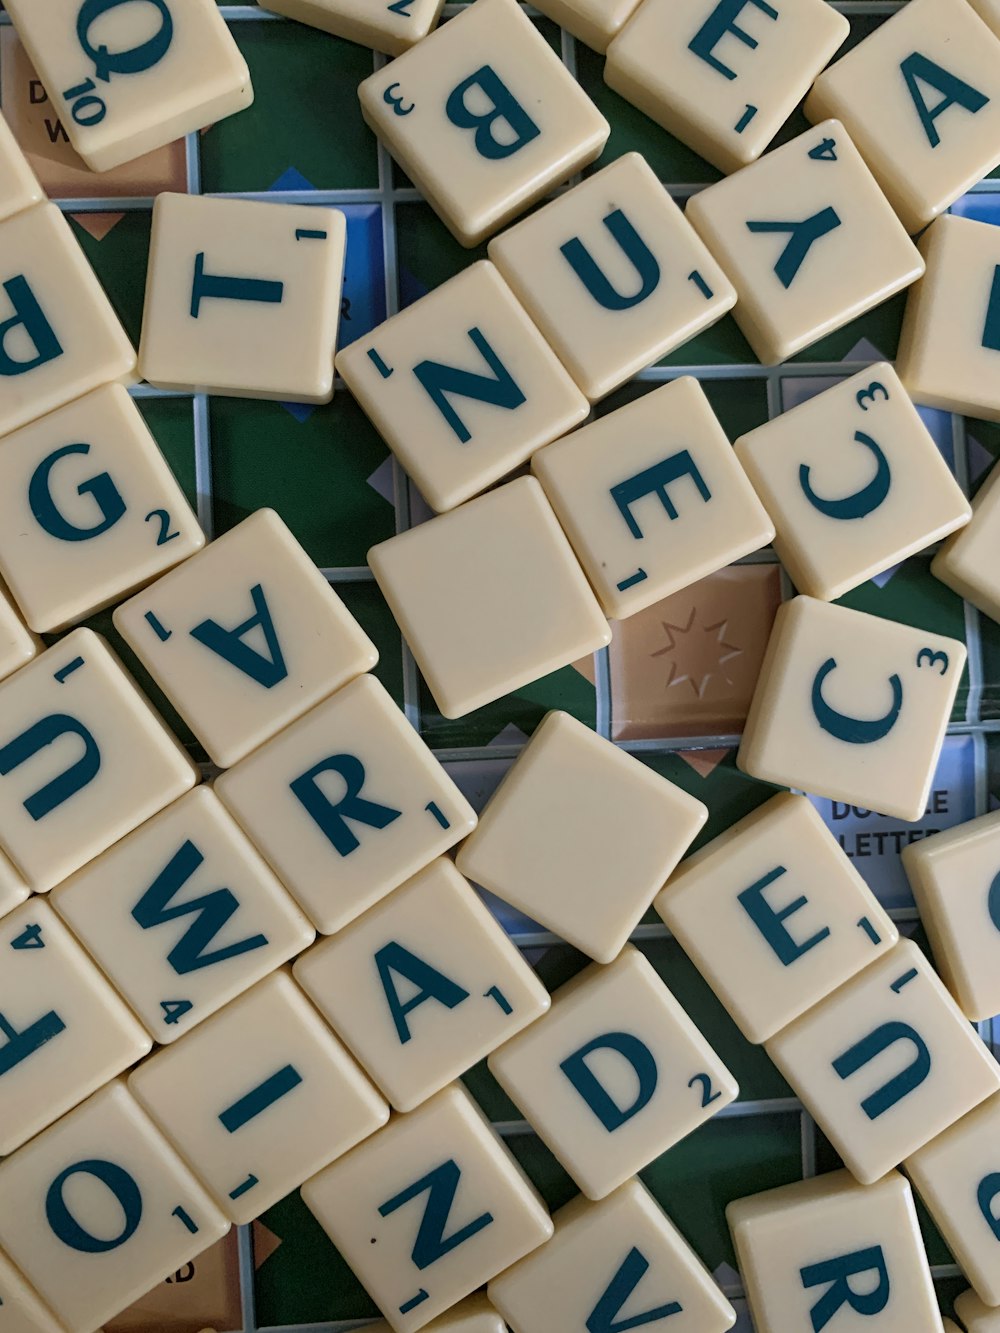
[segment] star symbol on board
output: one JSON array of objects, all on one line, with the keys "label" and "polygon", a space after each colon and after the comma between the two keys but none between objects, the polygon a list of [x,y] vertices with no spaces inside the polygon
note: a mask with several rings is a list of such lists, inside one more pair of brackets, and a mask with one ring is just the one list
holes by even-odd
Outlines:
[{"label": "star symbol on board", "polygon": [[689,684],[696,697],[702,698],[713,676],[721,675],[727,684],[734,684],[725,668],[727,663],[743,653],[742,649],[725,641],[729,622],[725,619],[708,625],[698,624],[698,609],[695,605],[691,610],[686,625],[676,625],[666,621],[660,622],[667,638],[664,646],[650,653],[651,658],[671,656],[666,688]]}]

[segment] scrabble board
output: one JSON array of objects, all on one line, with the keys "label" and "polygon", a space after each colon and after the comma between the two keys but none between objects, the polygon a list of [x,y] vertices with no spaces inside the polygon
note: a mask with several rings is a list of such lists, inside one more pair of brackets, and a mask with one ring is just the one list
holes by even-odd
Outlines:
[{"label": "scrabble board", "polygon": [[[775,611],[792,590],[769,548],[620,623],[611,647],[453,722],[438,713],[364,560],[369,547],[425,518],[425,506],[345,388],[319,408],[142,388],[134,396],[210,537],[221,535],[262,505],[278,511],[379,648],[378,676],[478,810],[547,710],[559,707],[614,741],[708,805],[710,816],[696,846],[717,835],[773,793],[735,768],[736,747]],[[0,12],[0,103],[49,195],[60,205],[135,342],[139,339],[153,195],[166,190],[331,206],[345,211],[349,230],[341,344],[346,345],[486,253],[462,250],[362,122],[355,88],[383,59],[362,48],[242,4],[219,6],[251,68],[257,99],[249,111],[100,177],[83,172],[4,15]],[[644,1180],[717,1278],[750,1329],[723,1212],[730,1199],[792,1182],[837,1164],[834,1153],[760,1047],[750,1047],[653,913],[632,936],[741,1084],[740,1098],[643,1173]],[[907,842],[1000,807],[1000,629],[932,577],[924,553],[846,595],[843,604],[963,640],[969,655],[926,813],[913,825],[817,797],[820,814],[904,933],[923,941],[898,855]],[[375,1317],[375,1308],[296,1194],[275,1206],[220,1253],[198,1259],[199,1280],[214,1285],[216,1304],[171,1327],[196,1329],[213,1320],[228,1330],[351,1329]],[[683,374],[698,377],[731,440],[896,350],[905,297],[900,295],[776,369],[761,367],[729,317],[599,404],[600,416]],[[641,151],[680,204],[719,173],[613,93],[602,80],[603,59],[548,21],[532,15],[542,35],[612,124],[611,139],[595,170],[629,151]],[[465,1079],[549,1204],[558,1208],[576,1192],[567,1175],[515,1112],[483,1064]],[[921,415],[962,488],[971,496],[1000,453],[1000,427],[927,409]],[[551,989],[580,969],[583,956],[498,903],[507,930]],[[921,1214],[939,1297],[947,1313],[964,1283],[925,1213]],[[205,762],[190,734],[115,634],[108,613],[90,623],[109,636],[198,761]],[[836,0],[858,41],[901,6],[894,0]],[[954,206],[959,215],[1000,225],[1000,179],[989,179]],[[979,1024],[1000,1056],[1000,1018]],[[116,1319],[112,1328],[167,1327],[165,1312],[145,1325]],[[176,1292],[194,1280],[194,1264],[173,1279]],[[777,142],[807,128],[797,114]],[[172,1310],[166,1286],[149,1308]]]}]

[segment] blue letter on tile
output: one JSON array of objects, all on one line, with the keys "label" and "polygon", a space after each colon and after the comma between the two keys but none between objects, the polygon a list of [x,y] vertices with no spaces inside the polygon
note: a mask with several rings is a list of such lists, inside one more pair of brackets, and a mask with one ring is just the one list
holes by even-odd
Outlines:
[{"label": "blue letter on tile", "polygon": [[0,1033],[6,1040],[0,1048],[0,1077],[9,1072],[48,1042],[65,1030],[65,1023],[54,1011],[50,1011],[35,1022],[20,1031],[15,1030],[2,1014],[0,1014]]},{"label": "blue letter on tile", "polygon": [[773,882],[786,873],[785,867],[779,866],[737,895],[739,902],[778,958],[785,966],[789,966],[829,936],[831,932],[826,926],[800,944],[783,924],[786,919],[808,904],[806,896],[800,896],[783,908],[776,910],[769,905],[764,896],[765,891]]},{"label": "blue letter on tile", "polygon": [[485,1212],[447,1237],[445,1233],[461,1178],[461,1169],[454,1160],[449,1159],[378,1208],[381,1217],[388,1217],[399,1208],[426,1192],[428,1199],[411,1253],[412,1262],[420,1270],[426,1269],[474,1236],[494,1221],[492,1214]]},{"label": "blue letter on tile", "polygon": [[715,8],[689,44],[688,49],[729,80],[736,79],[736,73],[715,56],[714,49],[727,33],[731,33],[750,49],[757,49],[758,41],[737,25],[736,20],[745,8],[751,3],[771,20],[778,20],[779,12],[764,0],[720,0]]},{"label": "blue letter on tile", "polygon": [[681,1312],[683,1308],[676,1300],[619,1321],[618,1316],[649,1269],[649,1263],[639,1250],[632,1246],[586,1322],[587,1333],[620,1333],[660,1321]]},{"label": "blue letter on tile", "polygon": [[415,375],[461,443],[468,443],[472,435],[446,396],[452,394],[510,410],[516,409],[526,401],[525,396],[511,375],[479,329],[473,328],[468,331],[468,336],[491,370],[492,375],[485,375],[427,360],[419,362],[414,368]]},{"label": "blue letter on tile", "polygon": [[[652,1053],[643,1041],[629,1033],[611,1032],[593,1039],[560,1063],[560,1068],[608,1132],[619,1129],[643,1109],[650,1101],[657,1087],[658,1069]],[[587,1063],[588,1057],[600,1050],[610,1051],[619,1055],[631,1065],[637,1080],[637,1090],[631,1106],[620,1107],[602,1085]]]},{"label": "blue letter on tile", "polygon": [[[24,275],[20,275],[3,283],[3,288],[16,313],[0,324],[0,377],[15,377],[35,369],[61,356],[63,349]],[[34,348],[34,356],[27,360],[16,359],[7,349],[8,337],[14,329],[20,329],[27,335]]]},{"label": "blue letter on tile", "polygon": [[[190,632],[190,636],[266,689],[270,689],[287,678],[288,672],[262,586],[258,584],[249,589],[255,612],[252,616],[231,630],[225,629],[214,620],[208,619],[195,626]],[[266,657],[245,642],[245,636],[258,628],[262,630],[268,652]]]},{"label": "blue letter on tile", "polygon": [[1000,1172],[995,1172],[988,1175],[981,1180],[977,1189],[977,1202],[984,1218],[997,1240],[1000,1241],[1000,1212],[996,1211],[995,1206],[1000,1196]]},{"label": "blue letter on tile", "polygon": [[[810,1265],[799,1270],[804,1289],[830,1284],[828,1289],[810,1311],[813,1333],[820,1333],[845,1304],[864,1317],[876,1316],[885,1308],[889,1300],[891,1287],[881,1246],[873,1246],[859,1251]],[[864,1294],[855,1292],[850,1285],[851,1278],[865,1275]],[[877,1284],[872,1289],[871,1273],[877,1277]]]},{"label": "blue letter on tile", "polygon": [[852,744],[869,744],[883,739],[891,730],[897,721],[903,702],[903,687],[899,676],[895,673],[888,679],[893,696],[891,708],[880,718],[872,720],[861,720],[839,712],[827,703],[823,695],[823,686],[828,676],[838,666],[835,658],[829,658],[821,666],[814,679],[811,695],[812,709],[822,730],[842,741]]},{"label": "blue letter on tile", "polygon": [[83,742],[84,752],[72,766],[51,780],[24,801],[24,807],[33,820],[40,821],[95,779],[101,767],[101,758],[98,746],[89,730],[75,718],[64,714],[53,714],[33,724],[29,729],[0,749],[0,776],[6,776],[37,753],[65,735],[74,735]]},{"label": "blue letter on tile", "polygon": [[[445,109],[448,118],[457,128],[474,130],[475,146],[480,155],[488,159],[497,160],[509,157],[541,134],[539,128],[490,65],[484,65],[455,87],[448,97]],[[485,112],[473,112],[465,103],[466,94],[475,87],[489,100],[490,109]],[[498,139],[493,131],[498,121],[507,128],[503,139]]]},{"label": "blue letter on tile", "polygon": [[891,485],[891,472],[888,461],[880,447],[872,438],[862,431],[856,431],[853,439],[869,450],[875,459],[876,471],[871,481],[854,493],[838,499],[827,499],[820,496],[813,490],[810,479],[811,469],[807,464],[799,465],[799,483],[807,499],[820,513],[837,520],[849,520],[863,518],[879,507],[888,496]]},{"label": "blue letter on tile", "polygon": [[[407,1015],[428,1000],[433,998],[451,1011],[468,998],[470,993],[397,942],[392,940],[375,953],[374,958],[400,1043],[405,1044],[410,1041],[412,1035],[407,1020]],[[417,988],[416,993],[403,1004],[400,999],[393,977],[393,972],[404,978]]]},{"label": "blue letter on tile", "polygon": [[[345,858],[360,846],[358,838],[348,826],[348,819],[380,831],[400,817],[402,812],[366,799],[360,795],[366,776],[364,766],[355,755],[341,754],[322,760],[290,783],[290,789],[339,854]],[[325,773],[337,773],[346,786],[346,794],[335,804],[321,790],[318,780]]]},{"label": "blue letter on tile", "polygon": [[219,276],[205,273],[205,254],[201,252],[195,256],[190,311],[191,316],[197,319],[200,315],[202,301],[209,298],[255,302],[266,304],[280,304],[283,299],[283,282],[276,281]]},{"label": "blue letter on tile", "polygon": [[678,512],[667,490],[669,485],[685,476],[690,477],[703,501],[708,502],[711,498],[711,493],[689,451],[683,450],[611,488],[610,493],[634,538],[641,539],[644,535],[637,521],[631,512],[631,506],[646,495],[656,495],[660,500],[670,519],[678,519]]},{"label": "blue letter on tile", "polygon": [[[922,54],[913,53],[901,62],[900,68],[931,147],[937,147],[941,141],[935,122],[937,118],[952,105],[959,105],[974,115],[989,103],[988,97]],[[929,85],[942,94],[941,100],[932,108],[927,105],[920,90],[920,83]]]},{"label": "blue letter on tile", "polygon": [[1000,265],[995,265],[994,270],[988,307],[981,341],[983,347],[989,350],[1000,351]]},{"label": "blue letter on tile", "polygon": [[832,207],[827,207],[800,222],[768,221],[749,221],[745,224],[750,232],[756,234],[787,233],[789,240],[774,266],[774,272],[785,289],[790,288],[812,246],[823,237],[842,225],[839,216]]},{"label": "blue letter on tile", "polygon": [[[99,1159],[80,1161],[64,1169],[53,1181],[46,1195],[45,1207],[47,1220],[54,1234],[68,1247],[82,1253],[99,1254],[110,1252],[125,1244],[135,1233],[141,1222],[143,1209],[141,1192],[136,1182],[129,1172],[119,1165]],[[65,1185],[74,1175],[88,1175],[103,1184],[115,1197],[122,1211],[122,1226],[118,1235],[107,1239],[95,1236],[85,1229],[70,1212],[64,1198]]]},{"label": "blue letter on tile", "polygon": [[833,1061],[834,1072],[844,1081],[898,1043],[910,1044],[914,1052],[911,1062],[888,1082],[862,1101],[861,1108],[870,1120],[874,1120],[891,1109],[924,1082],[931,1072],[932,1060],[927,1045],[913,1027],[900,1021],[891,1021],[881,1025]]},{"label": "blue letter on tile", "polygon": [[661,270],[657,261],[630,221],[620,209],[616,209],[603,218],[603,224],[636,271],[639,281],[638,291],[630,295],[622,295],[611,283],[579,237],[573,237],[560,247],[561,252],[595,300],[607,310],[623,311],[640,304],[655,291],[659,284]]},{"label": "blue letter on tile", "polygon": [[62,447],[46,457],[36,468],[29,482],[28,497],[32,514],[41,527],[56,539],[67,542],[85,541],[97,537],[112,528],[126,513],[126,505],[108,472],[102,472],[77,486],[76,493],[80,496],[91,494],[100,512],[100,521],[83,528],[65,518],[56,504],[51,492],[51,473],[56,464],[66,456],[90,454],[90,444],[74,443]]}]

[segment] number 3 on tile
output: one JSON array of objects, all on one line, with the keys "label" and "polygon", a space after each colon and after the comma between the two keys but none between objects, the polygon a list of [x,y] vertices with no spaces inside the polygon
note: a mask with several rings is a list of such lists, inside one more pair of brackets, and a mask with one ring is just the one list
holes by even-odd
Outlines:
[{"label": "number 3 on tile", "polygon": [[945,676],[949,668],[949,657],[945,652],[935,651],[925,647],[920,650],[916,659],[917,668],[940,666],[940,675]]}]

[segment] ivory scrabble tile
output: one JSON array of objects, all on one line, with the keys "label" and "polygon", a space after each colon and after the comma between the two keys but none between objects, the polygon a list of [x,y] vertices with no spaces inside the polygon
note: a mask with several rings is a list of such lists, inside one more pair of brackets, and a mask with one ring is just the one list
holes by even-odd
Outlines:
[{"label": "ivory scrabble tile", "polygon": [[136,377],[136,354],[63,215],[55,205],[46,204],[0,222],[0,283],[4,294],[0,302],[0,436],[8,433],[107,382],[133,383]]},{"label": "ivory scrabble tile", "polygon": [[519,1165],[462,1086],[454,1083],[413,1112],[394,1118],[385,1129],[303,1185],[301,1196],[397,1333],[414,1333],[551,1237],[553,1228],[548,1211]]},{"label": "ivory scrabble tile", "polygon": [[532,470],[541,483],[608,617],[623,620],[768,544],[775,528],[748,480],[698,380],[686,376],[651,391],[545,448],[532,461]]},{"label": "ivory scrabble tile", "polygon": [[563,711],[548,713],[488,804],[473,835],[459,848],[458,863],[461,872],[600,962],[613,962],[661,887],[708,818],[706,806]]},{"label": "ivory scrabble tile", "polygon": [[822,0],[784,0],[780,7],[761,0],[645,0],[609,47],[605,78],[609,86],[721,170],[729,173],[759,158],[850,32],[848,21]]},{"label": "ivory scrabble tile", "polygon": [[428,35],[437,25],[445,0],[407,0],[401,5],[398,0],[384,0],[375,7],[365,0],[275,0],[270,6],[273,11],[339,37],[397,56]]},{"label": "ivory scrabble tile", "polygon": [[4,1333],[65,1333],[65,1327],[59,1323],[19,1272],[0,1254],[0,1327]]},{"label": "ivory scrabble tile", "polygon": [[766,1044],[766,1050],[857,1179],[866,1184],[875,1181],[1000,1088],[1000,1067],[966,1020],[923,955],[911,941],[903,941]]},{"label": "ivory scrabble tile", "polygon": [[639,0],[543,0],[543,4],[534,6],[575,37],[596,51],[603,54],[609,44],[636,10]]},{"label": "ivory scrabble tile", "polygon": [[30,891],[20,875],[8,859],[0,852],[0,916],[4,916],[27,899]]},{"label": "ivory scrabble tile", "polygon": [[959,1120],[906,1161],[905,1168],[964,1273],[983,1301],[1000,1307],[1000,1095],[995,1095]]},{"label": "ivory scrabble tile", "polygon": [[436,511],[448,510],[505,477],[541,447],[585,420],[590,406],[491,262],[474,263],[340,353],[336,361],[339,373],[430,504]]},{"label": "ivory scrabble tile", "polygon": [[931,571],[936,577],[993,619],[1000,621],[1000,575],[993,557],[1000,529],[1000,469],[995,469],[972,501],[972,522],[947,541],[931,563]]},{"label": "ivory scrabble tile", "polygon": [[74,1331],[89,1333],[225,1234],[229,1224],[120,1081],[115,1080],[0,1166],[0,1243],[59,1319]]},{"label": "ivory scrabble tile", "polygon": [[525,476],[370,549],[369,564],[443,716],[456,719],[604,646],[610,641],[611,631],[538,481]]},{"label": "ivory scrabble tile", "polygon": [[91,630],[75,630],[0,686],[0,845],[33,890],[46,892],[195,785],[199,772],[137,688],[105,641]]},{"label": "ivory scrabble tile", "polygon": [[333,934],[465,837],[476,824],[476,814],[379,682],[367,674],[340,691],[215,782],[215,791],[322,933]]},{"label": "ivory scrabble tile", "polygon": [[957,1297],[954,1303],[955,1314],[961,1319],[967,1333],[1000,1333],[1000,1309],[985,1305],[970,1289]]},{"label": "ivory scrabble tile", "polygon": [[864,1328],[876,1333],[941,1333],[941,1322],[910,1186],[895,1170],[873,1185],[861,1186],[842,1170],[734,1201],[725,1210],[757,1333],[782,1333],[789,1329]]},{"label": "ivory scrabble tile", "polygon": [[924,272],[924,263],[840,122],[830,119],[767,154],[762,160],[692,197],[685,213],[737,289],[734,317],[758,358],[767,365],[784,361],[912,284]]},{"label": "ivory scrabble tile", "polygon": [[974,1021],[987,1020],[1000,1012],[1000,812],[993,812],[902,849],[902,859],[934,956],[936,967],[967,1018]]},{"label": "ivory scrabble tile", "polygon": [[0,1154],[5,1156],[148,1053],[153,1043],[46,901],[35,898],[0,919],[0,1026],[4,1039],[0,1052]]},{"label": "ivory scrabble tile", "polygon": [[333,397],[334,361],[341,306],[346,236],[345,214],[330,208],[166,193],[158,195],[154,210],[139,361],[143,378],[163,389],[197,389],[213,394],[325,404]]},{"label": "ivory scrabble tile", "polygon": [[1000,43],[964,0],[912,0],[818,77],[805,103],[805,113],[813,123],[835,117],[842,121],[909,233],[919,231],[1000,163]]},{"label": "ivory scrabble tile", "polygon": [[1000,0],[968,0],[972,7],[997,36],[1000,36]]},{"label": "ivory scrabble tile", "polygon": [[136,0],[51,0],[42,7],[33,0],[12,0],[6,7],[75,149],[93,171],[105,171],[242,110],[253,102],[253,92],[246,64],[213,0],[153,0],[136,8]]},{"label": "ivory scrabble tile", "polygon": [[971,516],[970,506],[891,366],[881,362],[843,381],[738,439],[734,450],[776,526],[775,549],[800,593],[831,601],[965,525]]},{"label": "ivory scrabble tile", "polygon": [[774,1035],[898,942],[898,932],[807,797],[782,792],[687,859],[655,900],[656,910],[698,968],[748,1040],[759,1044]]},{"label": "ivory scrabble tile", "polygon": [[641,154],[628,153],[491,241],[488,253],[581,389],[591,401],[603,397],[632,376],[717,322],[736,302],[736,291]]},{"label": "ivory scrabble tile", "polygon": [[927,273],[908,296],[897,357],[897,371],[906,389],[917,402],[987,420],[1000,421],[1000,389],[998,385],[1000,351],[1000,229],[990,224],[950,215],[937,220],[920,239],[920,249],[927,263]]},{"label": "ivory scrabble tile", "polygon": [[550,1012],[490,1057],[489,1069],[588,1198],[600,1200],[736,1098],[737,1083],[643,955],[628,944],[615,962],[607,966],[593,964],[555,993]]},{"label": "ivory scrabble tile", "polygon": [[607,122],[514,0],[478,0],[415,47],[362,82],[358,90],[363,116],[463,246],[475,246],[600,155],[611,130]]},{"label": "ivory scrabble tile", "polygon": [[673,1333],[724,1333],[736,1322],[736,1314],[703,1265],[639,1179],[634,1177],[598,1204],[579,1196],[554,1214],[555,1233],[552,1240],[489,1283],[488,1295],[516,1333],[578,1333],[582,1329],[628,1329],[673,1319]]},{"label": "ivory scrabble tile", "polygon": [[[454,1306],[444,1314],[424,1326],[426,1333],[509,1333],[506,1324],[484,1295],[477,1294]],[[383,1320],[368,1327],[368,1333],[390,1333],[391,1325]]]},{"label": "ivory scrabble tile", "polygon": [[0,681],[35,658],[43,646],[40,640],[28,630],[21,618],[8,589],[0,581]]},{"label": "ivory scrabble tile", "polygon": [[266,509],[257,511],[207,547],[203,552],[118,608],[113,617],[116,628],[195,733],[216,765],[230,767],[339,687],[376,665],[378,655],[375,647],[275,511]]},{"label": "ivory scrabble tile", "polygon": [[37,633],[57,631],[119,600],[200,549],[206,540],[181,489],[132,400],[121,385],[107,385],[5,438],[0,455],[0,567],[26,621]]},{"label": "ivory scrabble tile", "polygon": [[438,859],[344,930],[305,953],[293,967],[295,978],[397,1111],[411,1111],[549,1009],[549,994],[484,904],[447,858]]},{"label": "ivory scrabble tile", "polygon": [[181,798],[54,890],[51,902],[160,1045],[172,1042],[313,942],[315,931],[213,792],[202,786]]},{"label": "ivory scrabble tile", "polygon": [[46,196],[9,127],[6,120],[0,115],[0,221],[45,200]]},{"label": "ivory scrabble tile", "polygon": [[737,757],[739,768],[754,777],[912,821],[922,816],[967,654],[959,641],[801,595],[782,605],[778,612]]},{"label": "ivory scrabble tile", "polygon": [[387,1121],[390,1109],[288,975],[279,970],[168,1049],[145,1061],[128,1079],[129,1089],[211,1192],[225,1215],[234,1223],[247,1224],[325,1166],[380,1128]]}]

